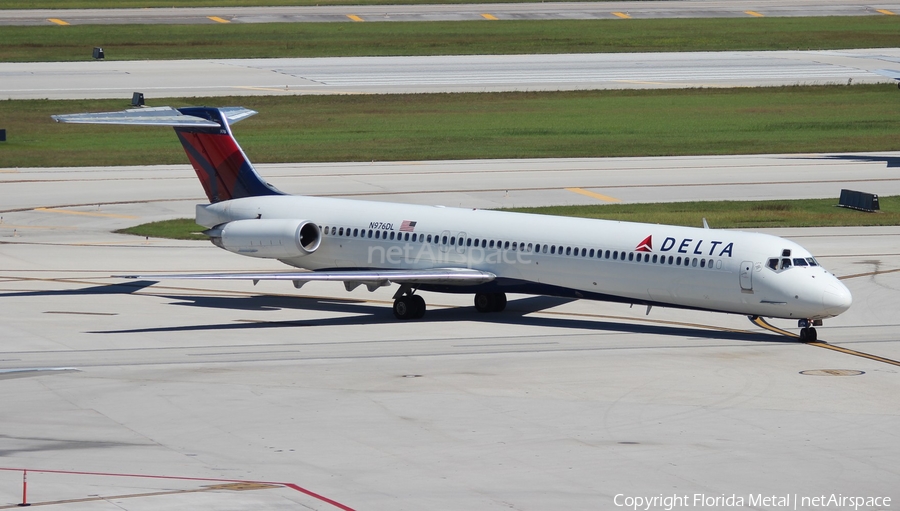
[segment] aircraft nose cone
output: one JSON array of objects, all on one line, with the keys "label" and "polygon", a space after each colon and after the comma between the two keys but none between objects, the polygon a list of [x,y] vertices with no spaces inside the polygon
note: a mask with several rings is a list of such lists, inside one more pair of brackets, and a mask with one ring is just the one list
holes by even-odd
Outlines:
[{"label": "aircraft nose cone", "polygon": [[823,293],[823,306],[828,313],[836,316],[849,309],[852,303],[852,296],[849,290],[841,282],[827,286]]}]

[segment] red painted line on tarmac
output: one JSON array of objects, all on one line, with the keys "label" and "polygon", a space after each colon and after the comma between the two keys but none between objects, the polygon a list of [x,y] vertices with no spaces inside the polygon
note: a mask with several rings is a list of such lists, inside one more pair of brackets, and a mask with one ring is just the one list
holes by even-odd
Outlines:
[{"label": "red painted line on tarmac", "polygon": [[215,482],[242,483],[249,483],[279,485],[305,494],[316,499],[331,505],[343,511],[355,511],[354,509],[293,483],[288,483],[268,481],[191,477],[135,474],[61,470],[45,469],[0,467],[0,471],[8,471],[58,474],[123,477],[173,480]]}]

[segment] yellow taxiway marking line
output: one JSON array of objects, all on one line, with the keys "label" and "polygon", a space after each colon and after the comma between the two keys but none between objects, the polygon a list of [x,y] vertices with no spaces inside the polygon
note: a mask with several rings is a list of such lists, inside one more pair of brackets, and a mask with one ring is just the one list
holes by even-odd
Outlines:
[{"label": "yellow taxiway marking line", "polygon": [[896,13],[886,9],[876,9],[876,12],[878,12],[885,15],[896,15]]},{"label": "yellow taxiway marking line", "polygon": [[76,211],[53,208],[35,208],[34,211],[44,212],[65,214],[86,216],[110,218],[133,219],[139,218],[137,216],[127,215],[122,215],[106,213]]},{"label": "yellow taxiway marking line", "polygon": [[360,17],[356,15],[348,14],[350,15],[346,15],[347,17],[353,21],[358,22],[363,22],[364,20]]},{"label": "yellow taxiway marking line", "polygon": [[597,199],[606,202],[621,202],[621,200],[616,198],[597,193],[587,190],[580,188],[565,188],[565,190],[576,193]]},{"label": "yellow taxiway marking line", "polygon": [[621,12],[612,12],[613,15],[619,18],[626,19],[630,19],[631,17],[629,14]]},{"label": "yellow taxiway marking line", "polygon": [[498,18],[492,15],[487,13],[485,13],[481,14],[482,17],[489,20],[498,20]]},{"label": "yellow taxiway marking line", "polygon": [[207,16],[207,18],[215,22],[220,23],[230,23],[230,21],[217,16]]},{"label": "yellow taxiway marking line", "polygon": [[754,11],[744,11],[744,13],[754,17],[764,17],[764,15],[758,12]]},{"label": "yellow taxiway marking line", "polygon": [[[810,346],[818,347],[827,349],[872,360],[897,366],[900,366],[900,361],[898,361],[838,346],[831,345],[827,343],[817,341],[804,343]],[[762,318],[758,317],[751,322],[767,330],[786,336],[798,339],[798,335],[771,325]]]},{"label": "yellow taxiway marking line", "polygon": [[65,26],[69,25],[69,23],[63,20],[55,18],[50,18],[46,20],[57,25]]}]

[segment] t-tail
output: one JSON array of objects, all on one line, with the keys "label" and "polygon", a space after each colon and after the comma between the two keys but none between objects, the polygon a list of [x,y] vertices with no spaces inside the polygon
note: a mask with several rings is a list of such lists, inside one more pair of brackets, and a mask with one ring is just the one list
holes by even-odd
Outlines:
[{"label": "t-tail", "polygon": [[256,171],[232,134],[230,125],[253,115],[258,112],[240,107],[215,108],[207,107],[188,107],[176,109],[169,107],[132,109],[118,112],[71,114],[51,116],[58,122],[74,123],[167,126],[173,127],[211,203],[240,198],[270,195],[283,195],[285,194],[264,181]]}]

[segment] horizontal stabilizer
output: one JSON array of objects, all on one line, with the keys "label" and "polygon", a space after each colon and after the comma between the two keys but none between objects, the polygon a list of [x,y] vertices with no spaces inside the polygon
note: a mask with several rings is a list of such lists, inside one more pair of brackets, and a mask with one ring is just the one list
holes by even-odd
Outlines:
[{"label": "horizontal stabilizer", "polygon": [[[203,118],[191,115],[185,115],[177,109],[165,106],[161,107],[131,109],[115,112],[87,113],[59,115],[50,116],[58,122],[67,123],[102,124],[160,126],[166,126],[190,128],[218,128],[222,127],[219,123]],[[234,123],[256,114],[256,111],[240,107],[227,107],[219,109],[226,118],[229,123]]]},{"label": "horizontal stabilizer", "polygon": [[301,282],[320,281],[358,282],[388,282],[408,284],[476,285],[494,280],[496,275],[489,272],[463,268],[446,268],[444,269],[409,270],[364,270],[342,271],[322,271],[279,273],[227,273],[151,275],[125,275],[115,276],[122,278],[159,280],[178,279],[213,280],[250,280],[254,281],[273,280]]}]

